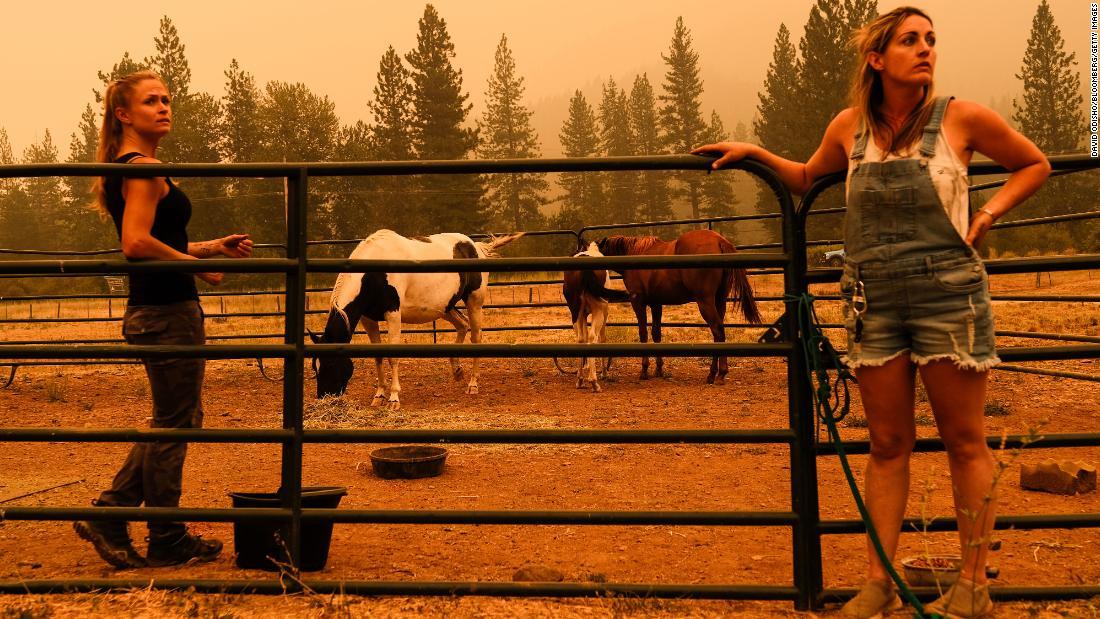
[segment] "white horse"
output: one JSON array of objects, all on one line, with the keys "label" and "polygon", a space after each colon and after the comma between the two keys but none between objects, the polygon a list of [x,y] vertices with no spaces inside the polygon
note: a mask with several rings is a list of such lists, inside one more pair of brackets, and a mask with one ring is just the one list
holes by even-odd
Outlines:
[{"label": "white horse", "polygon": [[[387,326],[389,343],[401,343],[401,324],[423,324],[443,318],[456,328],[456,343],[463,343],[469,330],[471,343],[481,343],[482,308],[487,294],[488,274],[484,272],[444,273],[359,273],[345,272],[338,276],[332,293],[330,310],[323,336],[309,334],[314,343],[350,343],[356,323],[361,323],[373,344],[381,341],[379,323],[384,321]],[[435,234],[429,237],[406,238],[385,228],[376,232],[360,243],[349,257],[353,259],[428,260],[482,258],[494,256],[499,248],[521,237],[523,233],[490,238],[488,242],[475,242],[465,235],[454,233]],[[317,376],[317,397],[343,394],[353,372],[352,360],[346,357],[319,357]],[[392,378],[389,388],[388,406],[392,411],[400,409],[399,359],[390,359]],[[381,357],[376,359],[377,384],[371,406],[380,406],[386,395]],[[475,356],[466,394],[478,393],[479,360]],[[461,381],[464,374],[457,358],[450,358],[454,380]],[[468,320],[455,306],[460,301],[465,304]]]}]

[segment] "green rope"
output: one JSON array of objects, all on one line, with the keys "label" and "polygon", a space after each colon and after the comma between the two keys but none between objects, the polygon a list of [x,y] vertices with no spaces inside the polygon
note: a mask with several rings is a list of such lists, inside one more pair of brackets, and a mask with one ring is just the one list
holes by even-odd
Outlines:
[{"label": "green rope", "polygon": [[[816,415],[826,425],[857,507],[875,551],[905,600],[912,606],[919,618],[927,617],[923,606],[894,568],[881,543],[859,491],[845,452],[836,424],[846,416],[850,409],[850,394],[849,383],[857,383],[856,378],[841,361],[834,347],[818,326],[819,322],[813,305],[814,297],[807,292],[796,296],[787,295],[785,300],[798,302],[797,321],[803,347],[803,355]],[[836,368],[836,379],[831,381],[828,372],[830,368]]]}]

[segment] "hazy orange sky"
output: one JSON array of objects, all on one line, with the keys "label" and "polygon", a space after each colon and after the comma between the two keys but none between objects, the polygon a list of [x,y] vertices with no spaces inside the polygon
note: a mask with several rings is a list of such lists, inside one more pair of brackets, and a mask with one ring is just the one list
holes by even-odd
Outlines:
[{"label": "hazy orange sky", "polygon": [[[367,118],[366,102],[370,98],[379,59],[389,44],[403,54],[414,45],[423,2],[387,1],[246,2],[191,0],[185,1],[117,3],[57,1],[7,3],[0,26],[0,65],[5,82],[0,103],[0,126],[8,131],[16,157],[49,128],[63,160],[84,104],[92,102],[97,70],[107,70],[127,51],[137,59],[151,54],[160,16],[169,15],[179,31],[193,73],[192,88],[222,96],[225,70],[233,57],[262,84],[269,80],[298,81],[333,100],[344,124]],[[520,72],[526,79],[527,97],[546,157],[560,154],[558,135],[572,91],[581,88],[592,103],[598,102],[600,82],[611,76],[627,88],[637,73],[646,72],[657,89],[664,71],[660,55],[667,49],[677,15],[683,16],[701,56],[705,114],[716,108],[730,130],[740,121],[750,124],[780,22],[786,23],[796,45],[812,4],[811,0],[739,1],[688,3],[651,0],[620,1],[536,0],[439,0],[433,3],[447,22],[476,116],[482,112],[482,95],[501,33],[507,34]],[[939,38],[938,90],[989,105],[991,98],[1019,92],[1017,78],[1037,0],[927,0],[913,3],[931,13]],[[1087,86],[1089,0],[1054,0],[1050,3],[1069,50],[1076,52],[1083,85]],[[880,1],[882,11],[904,3]]]}]

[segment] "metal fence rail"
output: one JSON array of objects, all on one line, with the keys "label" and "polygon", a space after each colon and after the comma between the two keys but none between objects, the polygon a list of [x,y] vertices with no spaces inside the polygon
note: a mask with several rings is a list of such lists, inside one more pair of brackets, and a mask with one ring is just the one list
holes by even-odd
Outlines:
[{"label": "metal fence rail", "polygon": [[[836,281],[838,269],[806,270],[805,221],[814,198],[829,183],[819,182],[796,209],[790,194],[772,171],[750,160],[734,166],[761,178],[778,198],[779,213],[721,218],[725,221],[781,219],[783,252],[706,256],[571,258],[509,258],[444,261],[377,261],[307,258],[306,223],[309,177],[330,176],[641,170],[709,170],[710,158],[686,156],[590,159],[274,164],[198,164],[131,166],[116,164],[45,164],[0,166],[0,177],[95,176],[124,173],[128,176],[271,177],[287,179],[287,238],[285,258],[138,263],[115,260],[33,260],[0,262],[0,275],[74,276],[170,270],[281,273],[286,277],[283,344],[130,347],[101,342],[84,346],[0,344],[1,359],[283,358],[283,428],[184,430],[56,428],[0,428],[0,442],[94,442],[175,441],[280,444],[282,505],[275,509],[9,507],[0,511],[0,519],[43,520],[100,519],[123,520],[176,519],[218,521],[281,520],[288,523],[291,562],[299,563],[301,522],[318,519],[342,522],[407,524],[448,523],[494,525],[646,525],[780,526],[792,529],[792,584],[636,584],[416,582],[297,580],[285,583],[275,578],[258,581],[183,579],[93,579],[0,581],[0,593],[111,590],[141,587],[272,593],[300,590],[304,585],[317,592],[418,595],[593,596],[615,594],[722,599],[791,599],[800,610],[814,607],[827,597],[845,596],[846,591],[823,588],[821,535],[859,530],[853,522],[819,520],[816,458],[829,450],[816,439],[807,378],[796,342],[772,344],[649,344],[307,345],[303,339],[308,272],[559,271],[563,269],[726,266],[750,267],[783,274],[787,333],[796,333],[793,297],[807,290],[808,283]],[[788,428],[752,430],[305,430],[302,421],[305,358],[330,356],[451,357],[640,356],[644,354],[695,357],[715,354],[786,358],[787,364]],[[776,512],[454,511],[302,509],[302,451],[305,443],[412,442],[572,444],[772,443],[790,453],[791,510]],[[990,265],[990,273],[1091,268],[1100,265],[1100,256],[1019,259]],[[1100,345],[1092,344],[1006,350],[1001,356],[1018,360],[1100,357]],[[1008,516],[1006,521],[1031,526],[1095,526],[1096,514],[1042,517]],[[1085,595],[1091,587],[1051,589],[997,589],[994,596]],[[1043,446],[1100,445],[1095,433],[1045,437]],[[581,231],[545,231],[549,234],[575,234],[579,243],[585,232],[654,226],[650,223],[589,226]],[[1058,169],[1084,169],[1092,165],[1084,158],[1055,160]],[[920,450],[942,450],[942,441],[918,444]],[[990,164],[977,164],[974,170],[1000,171]],[[698,220],[678,220],[665,225],[704,223]],[[865,446],[853,441],[850,449],[857,454]]]}]

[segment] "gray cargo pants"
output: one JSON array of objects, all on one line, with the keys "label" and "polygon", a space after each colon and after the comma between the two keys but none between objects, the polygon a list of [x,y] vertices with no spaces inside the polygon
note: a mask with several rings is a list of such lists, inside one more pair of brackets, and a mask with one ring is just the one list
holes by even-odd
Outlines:
[{"label": "gray cargo pants", "polygon": [[[101,495],[98,504],[108,506],[177,507],[181,496],[182,474],[187,444],[182,442],[135,443],[110,488]],[[153,406],[151,428],[198,428],[202,426],[203,415],[201,396],[205,359],[190,358],[186,359],[145,359],[144,363],[151,387]],[[200,345],[205,343],[203,314],[198,301],[187,301],[166,305],[156,306],[148,305],[127,307],[123,323],[123,335],[130,345]],[[184,523],[166,522],[149,522],[150,539],[177,539],[186,529]]]}]

